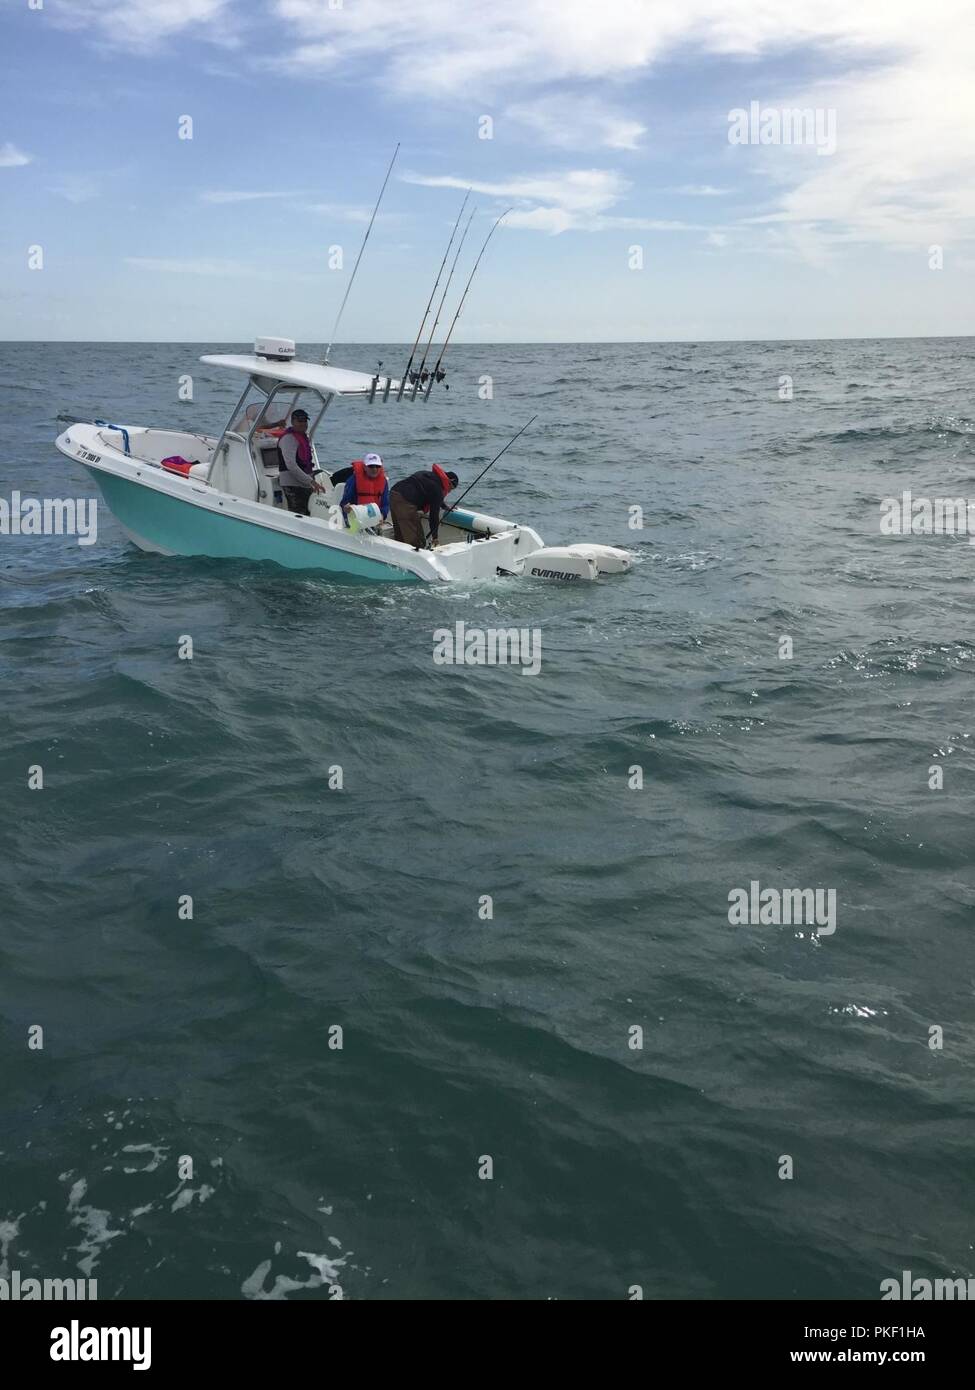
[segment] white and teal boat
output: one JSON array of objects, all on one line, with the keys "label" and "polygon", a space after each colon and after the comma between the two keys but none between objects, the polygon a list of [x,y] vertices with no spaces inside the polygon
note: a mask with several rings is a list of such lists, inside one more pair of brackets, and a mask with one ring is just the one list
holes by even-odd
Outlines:
[{"label": "white and teal boat", "polygon": [[[534,528],[464,508],[451,509],[441,523],[436,546],[421,551],[394,539],[388,523],[350,530],[338,504],[343,488],[325,471],[317,478],[324,490],[313,497],[307,517],[287,510],[279,482],[280,458],[274,428],[300,406],[308,413],[311,445],[327,411],[338,398],[372,403],[403,394],[396,380],[296,359],[292,340],[259,337],[252,354],[204,356],[203,363],[243,374],[247,381],[227,425],[219,436],[100,421],[70,424],[56,440],[57,449],[89,471],[128,538],[141,549],[161,554],[270,561],[291,570],[320,571],[339,581],[425,583],[475,580],[514,574],[553,579],[587,579],[628,568],[630,556],[611,547],[583,545],[548,549]],[[173,457],[187,461],[174,470]]]}]

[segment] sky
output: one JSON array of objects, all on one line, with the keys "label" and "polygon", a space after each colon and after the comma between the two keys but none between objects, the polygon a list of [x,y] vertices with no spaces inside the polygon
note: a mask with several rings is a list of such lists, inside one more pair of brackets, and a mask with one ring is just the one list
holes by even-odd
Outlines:
[{"label": "sky", "polygon": [[487,249],[455,332],[455,342],[738,340],[971,334],[975,297],[975,8],[964,0],[578,0],[34,0],[0,0],[5,76],[0,107],[0,335],[3,339],[244,342],[260,333],[327,342],[393,148],[401,147],[337,337],[341,342],[412,342],[467,188],[476,211],[446,303],[450,318],[474,258],[495,219],[510,209]]}]

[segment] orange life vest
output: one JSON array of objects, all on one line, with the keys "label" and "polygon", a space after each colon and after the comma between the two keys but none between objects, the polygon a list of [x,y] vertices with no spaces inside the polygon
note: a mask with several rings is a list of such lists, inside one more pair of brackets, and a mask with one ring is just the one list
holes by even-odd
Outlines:
[{"label": "orange life vest", "polygon": [[381,505],[387,482],[384,470],[381,466],[377,477],[370,477],[366,471],[364,461],[360,459],[353,461],[353,466],[357,500],[359,504],[375,503]]}]

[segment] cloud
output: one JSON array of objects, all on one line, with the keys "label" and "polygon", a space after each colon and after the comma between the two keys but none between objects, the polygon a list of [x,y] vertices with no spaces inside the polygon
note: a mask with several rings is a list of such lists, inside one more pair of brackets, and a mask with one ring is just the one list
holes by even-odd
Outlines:
[{"label": "cloud", "polygon": [[72,204],[81,204],[97,197],[102,189],[96,179],[90,176],[78,174],[70,174],[63,177],[49,190]]},{"label": "cloud", "polygon": [[[308,205],[308,211],[324,215],[334,219],[367,224],[372,214],[372,209],[352,205],[333,203],[316,203]],[[391,220],[394,215],[379,213],[376,219],[377,224]]]},{"label": "cloud", "polygon": [[254,277],[255,271],[250,265],[236,260],[198,258],[174,259],[143,257],[125,257],[126,264],[141,270],[169,274],[216,276],[242,276]]},{"label": "cloud", "polygon": [[766,181],[771,191],[768,210],[746,220],[751,223],[775,224],[782,229],[784,244],[812,264],[824,265],[846,245],[880,245],[892,250],[920,250],[932,244],[957,244],[975,239],[975,192],[960,170],[975,167],[975,132],[966,82],[954,80],[954,51],[945,50],[929,69],[902,63],[861,80],[846,77],[814,84],[784,100],[768,99],[764,104],[836,111],[836,153],[821,158],[808,146],[732,147],[734,157],[744,154],[746,163]]},{"label": "cloud", "polygon": [[9,142],[5,142],[0,148],[0,168],[22,167],[32,162],[33,156],[25,153]]},{"label": "cloud", "polygon": [[404,181],[429,187],[467,188],[515,206],[505,219],[505,226],[544,232],[554,235],[571,230],[592,232],[609,230],[706,231],[711,229],[678,221],[617,215],[610,212],[630,192],[630,182],[613,170],[588,169],[554,173],[516,175],[499,181],[482,181],[446,176],[403,175]]},{"label": "cloud", "polygon": [[598,147],[625,150],[637,150],[639,138],[647,131],[643,124],[626,116],[623,112],[607,106],[598,97],[568,94],[551,95],[509,106],[505,112],[506,118],[529,129],[542,143],[555,147],[575,150]]},{"label": "cloud", "polygon": [[466,189],[516,204],[507,221],[507,225],[549,232],[555,234],[587,224],[619,200],[630,186],[620,175],[612,171],[589,169],[554,174],[520,175],[496,182],[480,181],[444,176],[404,175],[404,181],[431,187]]},{"label": "cloud", "polygon": [[[724,92],[729,74],[740,79],[730,104],[746,107],[751,100],[791,107],[828,102],[838,113],[837,153],[809,161],[796,149],[727,147],[723,111],[703,134],[718,160],[734,158],[737,171],[753,174],[764,214],[779,219],[801,252],[855,242],[901,247],[975,240],[975,199],[969,174],[975,165],[975,123],[971,118],[971,74],[975,66],[975,26],[971,21],[971,0],[929,0],[920,18],[916,0],[883,0],[869,5],[832,0],[790,6],[771,0],[584,0],[438,0],[412,5],[380,0],[354,0],[334,9],[324,0],[265,0],[273,24],[254,28],[253,64],[286,61],[290,73],[335,75],[434,110],[438,104],[512,102],[507,113],[544,143],[568,149],[576,131],[580,147],[634,150],[644,132],[644,122],[624,109],[630,90],[676,60],[712,59],[698,70],[705,76],[720,69]],[[179,33],[234,44],[247,8],[222,0],[50,0],[47,6],[63,23],[89,29],[104,43],[142,51]],[[610,214],[540,199],[519,207],[513,220],[559,232]],[[767,79],[774,66],[795,68],[798,55],[802,69],[832,72],[831,82],[811,86]]]},{"label": "cloud", "polygon": [[[357,0],[335,11],[323,0],[274,0],[275,13],[294,28],[297,40],[293,56],[307,67],[335,68],[336,62],[360,60],[382,65],[383,80],[402,93],[482,95],[518,84],[521,88],[570,79],[588,79],[636,72],[687,29],[682,14],[669,4],[647,5],[638,0],[560,0],[556,11],[549,0],[428,0],[420,5],[390,5],[387,0]],[[707,10],[720,13],[719,0],[709,0]]]},{"label": "cloud", "polygon": [[688,196],[705,197],[724,196],[731,190],[710,185],[691,185],[678,186],[672,190],[676,194]]},{"label": "cloud", "polygon": [[475,192],[505,199],[554,201],[576,211],[599,211],[617,201],[630,187],[628,181],[614,171],[593,169],[544,174],[523,174],[499,181],[482,181],[456,178],[451,176],[428,176],[404,175],[404,181],[434,187],[470,188]]},{"label": "cloud", "polygon": [[[330,70],[338,63],[367,65],[378,80],[403,94],[483,96],[504,90],[539,90],[559,82],[607,82],[640,76],[679,54],[700,53],[746,59],[815,45],[842,56],[886,54],[893,45],[918,43],[917,0],[886,0],[878,6],[852,6],[848,0],[817,0],[817,4],[784,7],[775,0],[564,0],[464,0],[427,0],[416,6],[393,4],[388,0],[356,0],[333,10],[325,0],[273,0],[273,11],[293,32],[289,51],[302,65]],[[936,12],[943,11],[963,28],[969,0],[929,0],[927,28],[945,44]]]},{"label": "cloud", "polygon": [[[969,0],[930,0],[920,21],[915,0],[859,5],[840,0],[786,7],[774,0],[559,0],[557,19],[550,0],[425,0],[420,6],[390,6],[383,0],[360,0],[333,11],[323,0],[274,0],[275,13],[291,28],[294,59],[308,71],[362,68],[387,91],[432,102],[473,98],[485,103],[517,90],[513,114],[545,141],[570,147],[571,102],[551,89],[570,82],[592,106],[576,123],[583,141],[631,149],[643,124],[616,107],[600,122],[597,112],[608,83],[622,102],[629,82],[651,76],[670,60],[704,56],[728,60],[721,73],[738,72],[741,90],[731,104],[745,106],[753,99],[790,107],[827,101],[838,110],[837,153],[810,163],[792,151],[736,148],[739,170],[747,165],[770,214],[786,222],[795,245],[808,257],[811,246],[856,241],[893,246],[975,238],[975,210],[969,172],[975,165],[975,123],[971,118],[971,74],[975,66],[975,34]],[[796,53],[837,74],[830,84],[804,90],[763,78],[774,62],[793,62]],[[580,212],[553,204],[520,210],[511,220],[557,232],[580,223]],[[726,157],[724,113],[717,111],[713,131],[715,158]]]},{"label": "cloud", "polygon": [[161,42],[188,31],[200,32],[211,41],[232,46],[238,42],[230,0],[47,0],[47,9],[62,27],[88,30],[109,47],[144,51],[152,49]]},{"label": "cloud", "polygon": [[296,196],[292,193],[273,191],[234,191],[212,190],[204,192],[200,195],[201,201],[211,204],[234,204],[252,201],[279,199]]}]

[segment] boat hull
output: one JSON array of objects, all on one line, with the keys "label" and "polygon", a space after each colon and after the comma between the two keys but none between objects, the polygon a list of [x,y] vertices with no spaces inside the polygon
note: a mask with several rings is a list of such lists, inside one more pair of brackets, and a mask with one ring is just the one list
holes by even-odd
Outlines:
[{"label": "boat hull", "polygon": [[285,532],[223,512],[217,512],[86,464],[107,505],[131,541],[143,550],[166,555],[267,561],[292,570],[320,570],[346,582],[421,583],[420,577],[391,565]]}]

